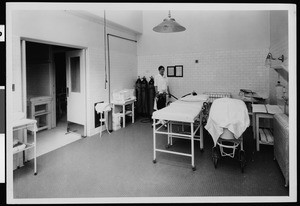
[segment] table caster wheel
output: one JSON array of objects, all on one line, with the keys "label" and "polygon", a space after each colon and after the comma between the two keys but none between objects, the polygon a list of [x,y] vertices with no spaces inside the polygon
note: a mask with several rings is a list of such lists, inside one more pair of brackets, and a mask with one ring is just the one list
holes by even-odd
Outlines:
[{"label": "table caster wheel", "polygon": [[37,171],[36,173],[33,174],[36,175],[37,175]]},{"label": "table caster wheel", "polygon": [[192,170],[195,171],[196,169],[195,165],[193,168],[192,166]]},{"label": "table caster wheel", "polygon": [[156,160],[153,160],[154,165],[156,162]]},{"label": "table caster wheel", "polygon": [[168,149],[172,146],[169,144],[168,144],[164,147],[167,149]]},{"label": "table caster wheel", "polygon": [[212,155],[213,163],[216,170],[217,167],[218,159],[219,157],[217,149],[214,147],[213,148]]},{"label": "table caster wheel", "polygon": [[213,161],[215,169],[217,168],[217,164],[218,160],[217,158],[213,158]]},{"label": "table caster wheel", "polygon": [[203,153],[204,151],[203,147],[201,150],[200,148],[200,152]]}]

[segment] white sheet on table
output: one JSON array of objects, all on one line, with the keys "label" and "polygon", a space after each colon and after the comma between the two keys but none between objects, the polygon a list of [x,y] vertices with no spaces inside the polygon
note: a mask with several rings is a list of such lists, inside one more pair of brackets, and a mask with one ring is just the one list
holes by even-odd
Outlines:
[{"label": "white sheet on table", "polygon": [[186,101],[178,100],[176,101],[171,103],[170,105],[174,106],[189,107],[195,107],[201,110],[204,102],[205,102],[205,100],[199,101]]},{"label": "white sheet on table", "polygon": [[213,139],[215,146],[218,139],[223,132],[224,128],[226,128],[232,133],[237,140],[243,133],[250,124],[250,122],[247,108],[245,104],[242,100],[237,99],[225,98],[215,99],[210,109],[209,117],[205,128],[211,135]]},{"label": "white sheet on table", "polygon": [[166,107],[157,111],[153,112],[152,119],[159,119],[175,121],[188,122],[194,122],[197,117],[201,111],[203,104],[204,101],[194,102],[190,102],[177,100]]}]

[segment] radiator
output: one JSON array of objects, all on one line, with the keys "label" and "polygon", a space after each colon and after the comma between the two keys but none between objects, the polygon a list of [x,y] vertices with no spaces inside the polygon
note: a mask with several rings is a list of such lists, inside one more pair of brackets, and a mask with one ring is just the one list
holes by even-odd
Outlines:
[{"label": "radiator", "polygon": [[202,113],[203,113],[202,124],[205,125],[206,125],[210,109],[212,103],[215,99],[219,98],[223,98],[228,97],[226,98],[231,98],[231,93],[227,92],[205,92],[203,93],[209,96],[209,97],[206,103],[204,103]]},{"label": "radiator", "polygon": [[274,128],[274,156],[279,165],[285,179],[285,187],[287,187],[289,183],[289,123],[288,116],[285,114],[275,114],[274,117]]},{"label": "radiator", "polygon": [[227,92],[205,92],[203,93],[209,96],[208,102],[212,103],[215,99],[220,98],[222,98],[226,97],[231,98],[231,93]]}]

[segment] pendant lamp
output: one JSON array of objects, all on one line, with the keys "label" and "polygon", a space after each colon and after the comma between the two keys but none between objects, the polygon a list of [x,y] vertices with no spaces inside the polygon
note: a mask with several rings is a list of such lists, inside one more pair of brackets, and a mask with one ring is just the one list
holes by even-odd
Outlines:
[{"label": "pendant lamp", "polygon": [[169,33],[185,31],[186,29],[186,28],[177,23],[174,18],[171,18],[171,15],[169,10],[169,13],[168,18],[165,18],[162,23],[161,23],[152,29],[156,32],[163,33]]}]

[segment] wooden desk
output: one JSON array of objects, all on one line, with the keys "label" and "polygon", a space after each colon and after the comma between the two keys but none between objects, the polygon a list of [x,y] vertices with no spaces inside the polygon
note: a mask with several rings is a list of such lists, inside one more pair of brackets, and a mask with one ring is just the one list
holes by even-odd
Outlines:
[{"label": "wooden desk", "polygon": [[[136,98],[132,98],[124,101],[112,101],[113,107],[113,112],[115,112],[115,107],[118,106],[122,106],[122,110],[123,109],[121,114],[123,115],[121,116],[123,120],[123,129],[125,126],[125,116],[127,115],[131,115],[132,119],[132,123],[134,123],[134,103],[136,100]],[[126,105],[130,105],[131,103],[131,110],[127,110],[126,112],[125,108],[126,109],[125,107]]]},{"label": "wooden desk", "polygon": [[259,122],[260,118],[271,119],[273,119],[274,114],[277,113],[283,113],[283,111],[276,105],[252,104],[253,116],[253,120],[252,118],[253,124],[253,131],[254,137],[256,140],[256,150],[259,151],[260,144],[271,145],[275,144],[274,143],[274,138],[272,133],[270,129],[262,128],[259,127]]},{"label": "wooden desk", "polygon": [[23,161],[25,161],[26,157],[25,151],[29,149],[34,149],[34,175],[38,174],[37,173],[36,154],[36,133],[38,129],[37,128],[37,121],[32,119],[22,119],[14,121],[13,126],[13,131],[21,130],[25,129],[33,132],[34,140],[35,141],[31,144],[28,144],[27,142],[27,138],[25,135],[24,141],[21,143],[23,143],[27,146],[24,149],[17,151],[13,154],[23,152],[24,158],[23,156]]}]

